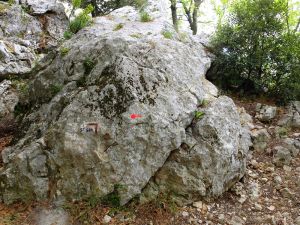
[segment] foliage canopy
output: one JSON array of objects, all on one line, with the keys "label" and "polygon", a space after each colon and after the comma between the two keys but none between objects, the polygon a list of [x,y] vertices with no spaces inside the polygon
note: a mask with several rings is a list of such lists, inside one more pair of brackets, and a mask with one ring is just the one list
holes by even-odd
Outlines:
[{"label": "foliage canopy", "polygon": [[221,15],[226,19],[219,26],[212,42],[213,50],[216,56],[213,69],[214,78],[222,87],[227,89],[234,88],[238,90],[251,91],[257,93],[264,91],[285,101],[300,98],[300,37],[299,30],[300,14],[297,3],[293,3],[289,0],[238,0],[230,4],[226,18],[223,10]]}]

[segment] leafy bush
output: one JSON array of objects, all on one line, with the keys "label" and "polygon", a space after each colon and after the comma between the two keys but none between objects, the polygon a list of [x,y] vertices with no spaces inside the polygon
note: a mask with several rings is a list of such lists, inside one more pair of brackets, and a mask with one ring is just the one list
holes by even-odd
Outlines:
[{"label": "leafy bush", "polygon": [[[69,39],[75,34],[85,27],[91,24],[92,20],[92,18],[90,15],[94,8],[90,3],[86,8],[84,8],[82,12],[71,21],[70,21],[69,25],[69,29],[64,33],[64,37],[65,39]],[[73,0],[72,3],[73,8],[72,9],[70,16],[70,18],[74,15],[75,11],[75,10],[80,8],[82,4],[82,1],[80,0]]]},{"label": "leafy bush", "polygon": [[93,61],[91,58],[86,58],[83,63],[83,64],[85,71],[85,75],[91,74],[90,73],[94,67],[95,65],[94,59]]},{"label": "leafy bush", "polygon": [[199,111],[195,111],[195,119],[199,120],[202,119],[205,114],[204,112]]},{"label": "leafy bush", "polygon": [[54,96],[57,94],[62,90],[63,86],[62,85],[52,84],[50,87],[51,95]]},{"label": "leafy bush", "polygon": [[169,39],[173,39],[173,33],[171,31],[165,30],[161,32],[163,33],[161,34],[165,37],[163,38]]},{"label": "leafy bush", "polygon": [[123,28],[125,26],[121,23],[117,24],[114,28],[113,31],[117,31]]},{"label": "leafy bush", "polygon": [[151,22],[153,20],[149,14],[150,13],[148,13],[144,11],[143,10],[140,14],[140,18],[141,22]]},{"label": "leafy bush", "polygon": [[69,31],[65,31],[64,34],[64,38],[67,40],[71,38],[74,34],[73,33]]},{"label": "leafy bush", "polygon": [[223,24],[220,24],[212,42],[213,50],[216,56],[213,70],[214,76],[218,84],[224,88],[256,93],[266,93],[277,97],[282,101],[300,98],[300,37],[298,24],[300,16],[300,13],[292,9],[290,0],[237,0],[230,6],[228,16]]},{"label": "leafy bush", "polygon": [[85,0],[83,1],[83,5],[85,5],[90,3],[93,5],[94,9],[92,12],[93,17],[98,16],[102,16],[107,15],[113,11],[117,9],[128,5],[133,6],[140,10],[143,10],[147,3],[147,0],[108,0],[110,1],[96,0],[91,1],[87,0]]},{"label": "leafy bush", "polygon": [[121,206],[121,199],[119,193],[120,191],[125,189],[124,185],[116,184],[115,183],[113,192],[112,192],[107,195],[103,197],[102,196],[101,203],[104,205],[117,208]]},{"label": "leafy bush", "polygon": [[60,52],[62,56],[66,56],[70,50],[69,48],[65,47],[61,47]]},{"label": "leafy bush", "polygon": [[92,5],[88,5],[76,18],[70,22],[69,27],[69,31],[75,34],[82,29],[87,26],[91,24],[92,20],[91,16],[89,14],[93,11],[93,7]]}]

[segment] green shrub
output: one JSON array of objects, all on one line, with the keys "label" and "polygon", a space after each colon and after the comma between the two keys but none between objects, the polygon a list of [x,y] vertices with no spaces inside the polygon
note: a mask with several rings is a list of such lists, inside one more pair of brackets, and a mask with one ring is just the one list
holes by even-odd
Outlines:
[{"label": "green shrub", "polygon": [[18,92],[24,96],[28,96],[29,92],[29,87],[28,83],[27,83],[24,81],[17,79],[13,79],[11,80],[12,84],[12,87],[16,89]]},{"label": "green shrub", "polygon": [[131,34],[130,36],[134,38],[140,39],[141,37],[142,39],[142,34]]},{"label": "green shrub", "polygon": [[50,86],[50,91],[52,96],[54,96],[60,92],[62,90],[63,86],[61,85],[53,84],[51,85]]},{"label": "green shrub", "polygon": [[141,22],[151,22],[153,20],[149,14],[150,13],[148,13],[144,11],[143,10],[140,14],[140,18]]},{"label": "green shrub", "polygon": [[68,47],[61,47],[60,50],[60,52],[62,56],[66,56],[70,50]]},{"label": "green shrub", "polygon": [[119,193],[119,191],[123,190],[125,187],[123,185],[117,184],[113,186],[115,187],[114,188],[113,192],[112,192],[105,196],[101,198],[101,203],[107,206],[118,208],[121,206],[121,199]]},{"label": "green shrub", "polygon": [[68,30],[69,31],[65,31],[64,34],[64,39],[68,40],[71,39],[71,38],[74,34]]},{"label": "green shrub", "polygon": [[93,10],[93,6],[92,5],[88,5],[81,13],[70,22],[69,27],[69,32],[75,34],[82,29],[87,26],[91,24],[92,20],[92,18],[90,15],[90,14]]},{"label": "green shrub", "polygon": [[195,112],[195,118],[198,120],[203,118],[205,114],[204,112],[196,111]]},{"label": "green shrub", "polygon": [[169,39],[173,39],[173,33],[171,31],[165,30],[161,32],[163,33],[161,34],[165,37],[163,38]]},{"label": "green shrub", "polygon": [[83,63],[83,64],[85,71],[85,75],[91,74],[90,73],[93,69],[95,65],[95,62],[90,58],[86,58]]},{"label": "green shrub", "polygon": [[15,0],[8,0],[8,4],[11,5],[15,4]]},{"label": "green shrub", "polygon": [[215,36],[212,42],[213,52],[216,56],[214,63],[213,71],[215,82],[224,89],[230,89],[245,93],[250,93],[258,94],[265,93],[275,97],[282,102],[294,99],[300,99],[300,34],[297,26],[300,16],[300,12],[292,9],[294,8],[289,6],[288,0],[238,0],[232,3],[229,14],[224,23],[219,25]]},{"label": "green shrub", "polygon": [[113,31],[117,31],[122,29],[124,26],[122,23],[117,24],[114,28]]},{"label": "green shrub", "polygon": [[81,78],[76,81],[77,88],[78,87],[82,87],[86,86],[86,77],[84,74]]}]

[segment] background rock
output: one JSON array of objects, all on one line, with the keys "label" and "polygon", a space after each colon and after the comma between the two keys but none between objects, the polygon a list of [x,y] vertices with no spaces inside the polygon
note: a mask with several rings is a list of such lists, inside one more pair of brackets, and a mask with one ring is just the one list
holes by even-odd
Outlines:
[{"label": "background rock", "polygon": [[273,119],[274,119],[277,113],[277,107],[275,107],[267,105],[263,105],[259,103],[256,106],[256,113],[255,117],[261,121],[264,122],[269,122]]},{"label": "background rock", "polygon": [[0,2],[1,11],[0,12],[0,38],[2,39],[0,43],[0,78],[6,78],[10,75],[22,75],[30,72],[39,58],[35,53],[47,52],[57,46],[62,38],[64,32],[67,28],[68,24],[68,20],[64,11],[64,8],[62,4],[56,3],[56,1],[42,1],[43,5],[40,1],[27,0],[29,1],[21,1],[21,4],[15,4],[11,5],[4,2]]},{"label": "background rock", "polygon": [[254,130],[251,132],[251,136],[253,141],[253,147],[255,151],[261,152],[265,150],[271,137],[267,130],[268,129],[261,129],[257,130]]}]

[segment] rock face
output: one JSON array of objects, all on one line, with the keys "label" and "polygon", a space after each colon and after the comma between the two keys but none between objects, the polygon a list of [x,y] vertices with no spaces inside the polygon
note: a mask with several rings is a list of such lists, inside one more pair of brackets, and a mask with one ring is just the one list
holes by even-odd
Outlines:
[{"label": "rock face", "polygon": [[15,90],[14,91],[11,85],[11,81],[5,80],[4,81],[0,83],[0,120],[5,117],[9,116],[14,112],[14,108],[15,106],[18,102],[19,98]]},{"label": "rock face", "polygon": [[283,117],[278,123],[279,126],[282,126],[296,128],[300,128],[300,101],[292,101],[287,107],[287,112]]},{"label": "rock face", "polygon": [[271,138],[270,134],[268,133],[267,129],[261,129],[257,130],[253,130],[251,134],[251,136],[253,140],[253,147],[256,151],[261,152],[263,152],[266,148]]},{"label": "rock face", "polygon": [[30,72],[38,58],[37,53],[45,52],[56,47],[63,36],[63,34],[67,27],[68,21],[64,11],[63,5],[55,2],[57,1],[37,1],[30,0],[26,1],[20,1],[22,4],[15,4],[11,5],[4,2],[0,2],[0,79],[3,77],[7,77],[10,75],[22,75]]},{"label": "rock face", "polygon": [[[203,78],[210,65],[210,59],[202,45],[191,38],[183,42],[175,38],[166,40],[161,33],[168,25],[158,19],[150,23],[144,23],[118,18],[118,22],[104,17],[97,19],[92,27],[84,29],[63,45],[50,65],[39,73],[30,86],[30,92],[32,111],[24,119],[23,126],[26,133],[16,145],[5,149],[2,153],[4,165],[0,172],[0,195],[2,200],[7,203],[17,200],[41,199],[60,197],[70,200],[87,198],[92,195],[101,197],[117,190],[123,204],[141,192],[151,178],[160,174],[159,169],[166,175],[169,170],[171,175],[181,179],[179,189],[182,193],[193,192],[185,198],[190,200],[200,196],[217,196],[226,190],[243,175],[245,167],[245,157],[249,144],[249,135],[240,124],[239,115],[232,101],[226,97],[217,98],[215,90],[209,93],[207,85],[212,86]],[[171,187],[178,184],[162,176],[158,183]],[[202,111],[206,114],[197,117],[199,121],[195,121],[195,111]],[[202,107],[206,96],[211,98],[208,106]],[[115,30],[121,20],[124,28]],[[163,192],[165,186],[159,185]]]},{"label": "rock face", "polygon": [[263,105],[259,103],[258,103],[256,107],[256,116],[254,116],[260,120],[260,121],[265,122],[269,122],[273,119],[274,119],[277,113],[277,107],[275,107],[267,105]]},{"label": "rock face", "polygon": [[178,150],[172,152],[164,166],[155,174],[154,178],[145,191],[148,197],[152,197],[161,192],[168,195],[173,193],[177,194],[176,199],[178,203],[183,202],[189,203],[203,197],[219,196],[226,190],[230,188],[234,182],[238,181],[244,174],[246,167],[246,162],[244,159],[247,153],[250,142],[249,134],[241,126],[240,121],[236,120],[239,117],[237,109],[232,100],[227,97],[220,97],[205,108],[200,108],[205,114],[202,119],[194,123],[191,127],[187,129],[187,137],[185,141]]}]

